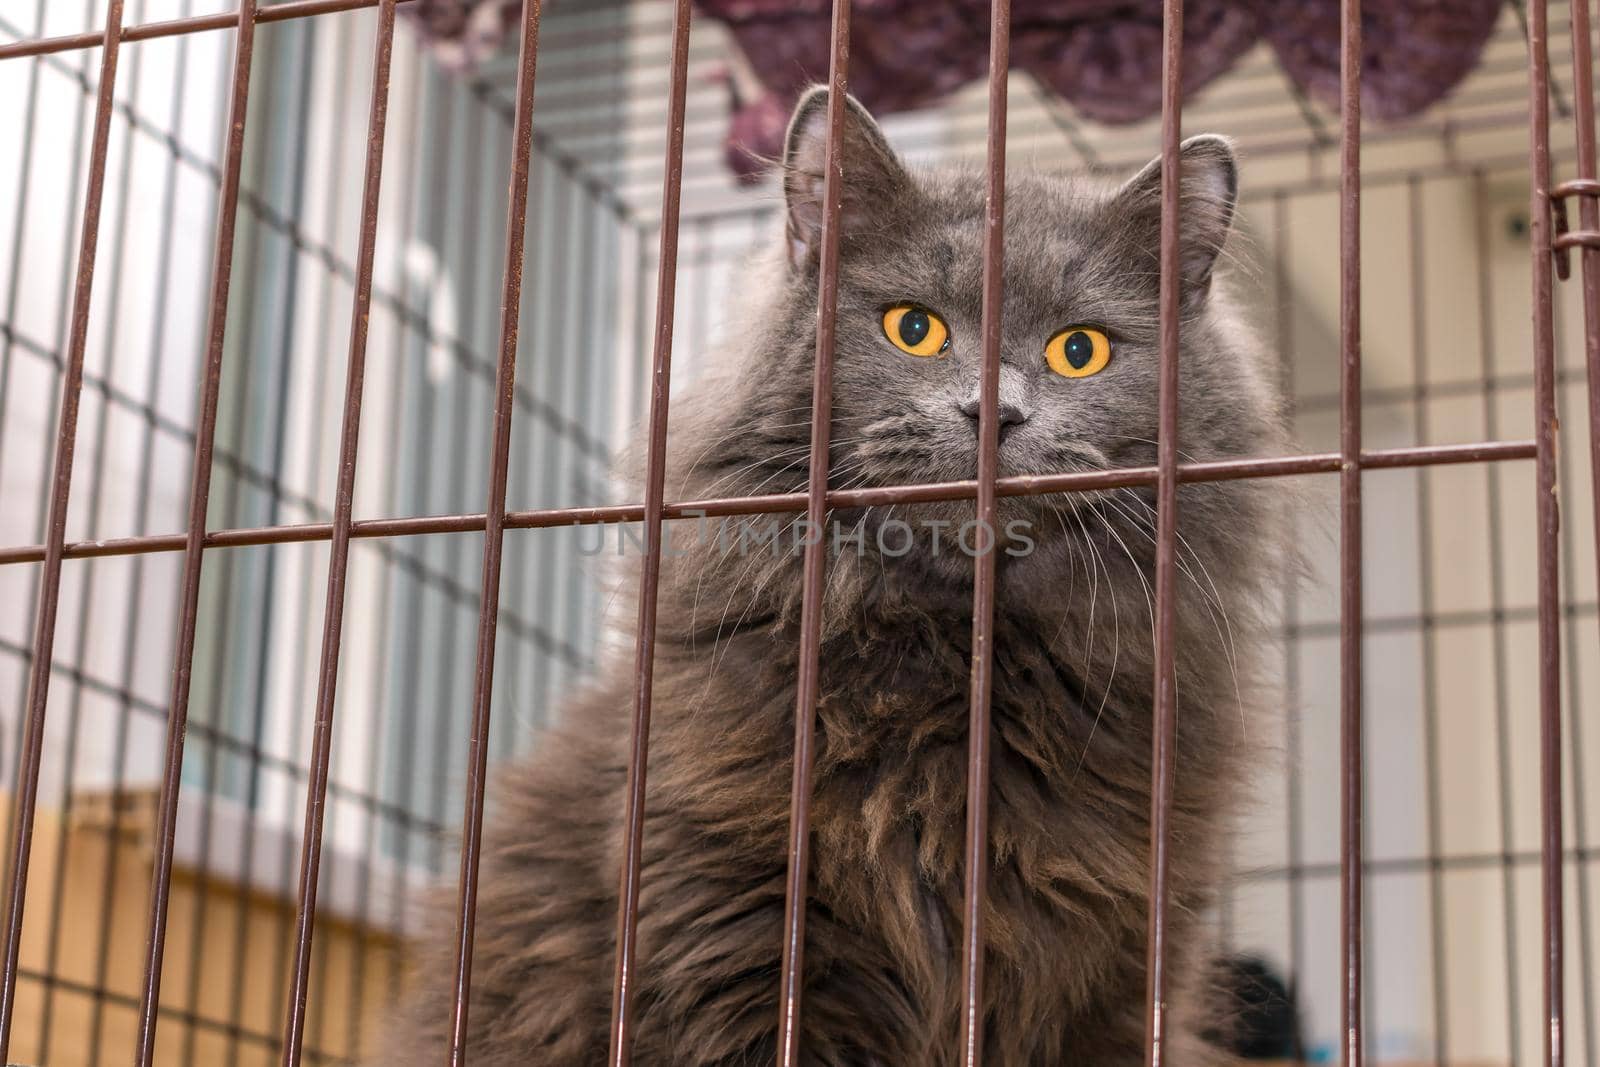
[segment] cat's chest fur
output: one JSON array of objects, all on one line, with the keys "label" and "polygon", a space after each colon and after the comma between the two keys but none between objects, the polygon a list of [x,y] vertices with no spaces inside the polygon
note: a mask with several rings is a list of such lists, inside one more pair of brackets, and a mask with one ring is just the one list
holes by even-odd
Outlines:
[{"label": "cat's chest fur", "polygon": [[[922,843],[921,865],[935,868],[937,841],[952,825],[964,834],[971,704],[972,645],[969,621],[931,618],[908,625],[840,636],[823,645],[813,790],[827,802],[829,815],[852,810],[870,842],[883,842],[896,828],[913,831]],[[1063,807],[1077,788],[1087,760],[1087,744],[1107,712],[1088,697],[1078,672],[1030,629],[1002,616],[996,620],[990,703],[991,816],[1006,824],[1020,814],[1066,814]],[[1105,735],[1115,743],[1117,728],[1112,724]],[[1112,707],[1108,718],[1119,719],[1119,709]]]},{"label": "cat's chest fur", "polygon": [[[881,932],[937,986],[948,985],[958,965],[965,860],[971,653],[970,620],[927,618],[907,624],[839,636],[824,644],[812,795],[815,892],[836,911]],[[1105,917],[1137,893],[1145,875],[1137,848],[1145,801],[1136,776],[1108,781],[1093,754],[1101,749],[1121,771],[1145,742],[1130,735],[1123,710],[1087,686],[1079,672],[1029,624],[1002,615],[996,619],[991,704],[988,870],[991,947],[1016,968],[1050,971],[1053,941],[1084,925],[1100,925],[1094,940],[1106,938]]]}]

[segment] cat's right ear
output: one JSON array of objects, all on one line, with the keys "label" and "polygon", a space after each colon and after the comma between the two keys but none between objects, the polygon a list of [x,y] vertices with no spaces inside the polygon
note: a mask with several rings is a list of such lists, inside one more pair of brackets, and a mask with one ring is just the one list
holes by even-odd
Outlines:
[{"label": "cat's right ear", "polygon": [[[783,159],[784,187],[787,211],[787,246],[790,265],[797,270],[807,270],[819,261],[822,230],[829,90],[820,86],[807,91],[798,102],[787,133]],[[842,232],[848,232],[869,220],[871,210],[879,209],[910,186],[910,179],[875,120],[854,97],[845,94],[839,158],[842,181],[839,219]]]},{"label": "cat's right ear", "polygon": [[[1232,230],[1238,195],[1238,166],[1231,141],[1217,135],[1199,135],[1184,140],[1179,148],[1182,174],[1179,193],[1180,269],[1186,299],[1204,298],[1215,263]],[[1138,227],[1150,249],[1158,248],[1162,192],[1162,160],[1158,156],[1123,186],[1113,202],[1125,213],[1125,219]]]}]

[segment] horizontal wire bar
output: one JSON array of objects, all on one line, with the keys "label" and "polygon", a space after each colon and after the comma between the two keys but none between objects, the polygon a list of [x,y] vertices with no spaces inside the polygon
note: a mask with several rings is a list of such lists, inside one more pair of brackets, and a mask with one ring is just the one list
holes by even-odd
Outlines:
[{"label": "horizontal wire bar", "polygon": [[[222,448],[214,448],[212,459],[242,484],[269,495],[276,503],[301,510],[314,519],[329,512],[326,506],[235,453]],[[476,603],[480,591],[431,566],[425,559],[399,550],[388,544],[375,545],[387,564],[395,566],[457,604]],[[148,404],[137,401],[100,378],[86,373],[83,380],[86,388],[98,393],[105,401],[142,419],[147,425],[176,442],[193,446],[196,431],[178,424]],[[546,651],[556,651],[569,662],[580,666],[585,660],[581,653],[523,616],[507,611],[502,614],[502,626],[510,624],[520,637],[530,638]],[[0,342],[13,339],[19,350],[32,351],[59,369],[65,365],[36,342],[0,323]],[[285,543],[328,540],[324,537],[290,538],[288,542],[252,542],[256,543]],[[141,551],[183,550],[181,542],[172,549],[165,547]],[[121,555],[129,552],[98,553],[98,555]]]},{"label": "horizontal wire bar", "polygon": [[1552,248],[1557,251],[1561,251],[1576,247],[1600,248],[1600,231],[1582,230],[1575,230],[1563,234],[1555,238],[1552,243]]},{"label": "horizontal wire bar", "polygon": [[[1499,389],[1532,389],[1532,373],[1506,374],[1483,378],[1464,378],[1421,385],[1362,390],[1365,404],[1409,404],[1420,399],[1446,399],[1477,394],[1484,386]],[[269,473],[232,452],[218,448],[214,458],[244,482],[315,515],[328,511],[324,504],[283,483]],[[192,445],[195,431],[171,420],[151,406],[115,388],[104,379],[86,372],[85,387],[99,393],[105,400],[146,421],[176,441]],[[65,362],[48,347],[0,321],[0,343],[10,338],[18,347],[61,368]],[[421,560],[401,555],[395,561],[418,572],[419,579],[434,581],[454,597],[467,589],[445,576],[431,572]],[[1336,392],[1304,395],[1295,402],[1300,413],[1338,407],[1339,396]],[[1580,364],[1558,370],[1558,384],[1567,385],[1584,381],[1584,371]],[[400,533],[475,532],[478,528],[467,526],[458,531],[419,530]],[[86,552],[81,556],[129,554],[127,550],[102,553]],[[291,541],[327,540],[313,536],[287,539]],[[0,549],[0,563],[28,561],[6,558]],[[570,438],[581,449],[585,443]],[[106,544],[121,543],[116,540],[105,540]],[[167,551],[160,547],[146,551]],[[375,302],[380,297],[374,289]]]},{"label": "horizontal wire bar", "polygon": [[[1547,193],[1550,199],[1557,200],[1575,196],[1600,197],[1600,181],[1592,178],[1578,178],[1558,183]],[[1583,166],[1583,154],[1579,153],[1579,165]],[[1581,42],[1580,38],[1574,36],[1574,43]]]},{"label": "horizontal wire bar", "polygon": [[[1531,439],[1432,446],[1411,446],[1362,452],[1359,465],[1364,469],[1378,470],[1533,459],[1536,447]],[[1202,462],[1179,465],[1178,481],[1195,483],[1334,473],[1340,469],[1340,453],[1326,452],[1291,456]],[[1154,466],[1046,475],[1012,476],[996,480],[998,496],[1023,496],[1065,492],[1084,492],[1155,484],[1157,472]],[[974,499],[978,483],[971,480],[829,491],[826,499],[830,509]],[[506,529],[536,529],[633,523],[644,520],[643,503],[507,511]],[[726,497],[665,504],[662,515],[670,519],[721,517],[798,512],[806,510],[807,494],[797,493]],[[486,524],[484,513],[355,520],[349,536],[364,539],[432,534],[481,532]],[[331,522],[214,530],[206,535],[205,548],[242,547],[330,540]],[[64,558],[85,558],[180,551],[185,545],[184,533],[71,542],[64,547]],[[0,549],[0,565],[39,562],[45,557],[41,544]]]},{"label": "horizontal wire bar", "polygon": [[[239,11],[233,11],[136,25],[123,28],[119,36],[122,43],[234,28],[239,25]],[[289,0],[283,3],[261,7],[255,21],[260,24],[376,7],[380,0]],[[0,60],[38,56],[99,47],[106,41],[104,32],[88,32],[22,41],[0,47]],[[402,5],[413,0],[396,0]]]}]

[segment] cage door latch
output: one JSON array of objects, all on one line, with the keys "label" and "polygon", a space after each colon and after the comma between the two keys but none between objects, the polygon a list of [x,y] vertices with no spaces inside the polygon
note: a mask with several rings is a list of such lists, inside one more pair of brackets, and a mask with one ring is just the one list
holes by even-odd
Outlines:
[{"label": "cage door latch", "polygon": [[1571,277],[1570,250],[1575,247],[1600,248],[1600,230],[1570,230],[1566,199],[1576,196],[1600,197],[1600,179],[1575,179],[1557,184],[1548,195],[1553,208],[1554,230],[1552,249],[1557,277],[1563,281]]}]

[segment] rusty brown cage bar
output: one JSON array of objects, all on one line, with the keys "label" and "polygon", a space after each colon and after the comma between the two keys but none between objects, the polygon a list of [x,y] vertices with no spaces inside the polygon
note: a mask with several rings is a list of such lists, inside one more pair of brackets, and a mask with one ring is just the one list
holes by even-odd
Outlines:
[{"label": "rusty brown cage bar", "polygon": [[[505,531],[643,522],[645,529],[609,1063],[628,1063],[662,521],[686,516],[803,513],[819,529],[829,508],[971,498],[981,519],[993,517],[996,497],[1153,486],[1160,506],[1156,526],[1156,706],[1151,801],[1147,1063],[1165,1065],[1167,846],[1177,714],[1172,627],[1179,483],[1337,473],[1340,493],[1342,1063],[1363,1063],[1362,475],[1368,471],[1447,465],[1535,461],[1545,1063],[1564,1064],[1561,696],[1554,277],[1580,248],[1591,446],[1600,520],[1600,175],[1597,176],[1589,0],[1571,0],[1577,132],[1576,179],[1555,183],[1551,147],[1547,0],[1527,2],[1534,439],[1367,450],[1362,444],[1361,311],[1361,0],[1342,0],[1338,451],[1214,462],[1179,462],[1178,152],[1182,124],[1182,0],[1164,0],[1159,457],[1155,467],[999,478],[995,469],[1010,13],[1008,0],[993,0],[990,20],[979,475],[971,481],[829,491],[827,488],[834,310],[838,286],[840,92],[830,98],[808,487],[805,492],[670,502],[664,495],[684,143],[690,0],[674,0],[657,299],[649,386],[647,488],[641,504],[507,511],[541,2],[529,0],[521,20],[505,243],[502,314],[489,447],[489,495],[483,512],[363,520],[352,512],[396,5],[404,0],[243,0],[238,11],[158,23],[123,25],[123,0],[107,0],[104,31],[0,44],[0,60],[101,48],[100,78],[44,543],[0,548],[0,564],[42,563],[18,800],[12,826],[4,970],[0,973],[0,1062],[8,1058],[63,561],[71,559],[183,552],[180,628],[168,712],[137,1062],[153,1062],[201,569],[207,551],[232,546],[330,542],[309,793],[300,856],[294,962],[281,1057],[301,1062],[332,736],[346,569],[351,539],[483,532],[483,565],[460,880],[451,1064],[463,1065]],[[379,11],[335,510],[330,522],[210,529],[206,523],[255,28],[260,24],[377,6]],[[186,531],[106,540],[66,541],[67,513],[107,155],[121,44],[161,37],[233,29],[236,34],[208,330]],[[799,1059],[812,754],[825,561],[820,538],[807,541],[779,1023],[781,1063]],[[976,569],[967,802],[965,935],[962,943],[962,1063],[983,1060],[983,906],[994,566],[992,554]],[[833,0],[830,85],[847,89],[850,0]],[[1568,230],[1565,201],[1577,198],[1578,229]]]}]

